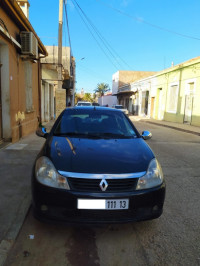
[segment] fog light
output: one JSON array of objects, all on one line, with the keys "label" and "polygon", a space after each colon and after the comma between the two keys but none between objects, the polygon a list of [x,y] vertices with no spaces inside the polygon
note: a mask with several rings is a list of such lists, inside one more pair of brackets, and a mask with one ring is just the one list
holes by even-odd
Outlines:
[{"label": "fog light", "polygon": [[42,210],[40,211],[47,211],[48,209],[49,208],[45,205],[41,205],[40,209]]}]

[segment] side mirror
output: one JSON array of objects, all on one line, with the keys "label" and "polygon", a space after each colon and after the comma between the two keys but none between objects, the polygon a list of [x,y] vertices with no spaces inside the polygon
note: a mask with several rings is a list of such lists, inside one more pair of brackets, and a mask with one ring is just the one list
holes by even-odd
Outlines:
[{"label": "side mirror", "polygon": [[39,127],[36,131],[36,135],[40,137],[47,138],[48,134],[46,131],[46,128],[43,127]]},{"label": "side mirror", "polygon": [[151,138],[152,136],[152,134],[148,131],[143,131],[142,134],[142,138],[145,140],[147,140]]}]

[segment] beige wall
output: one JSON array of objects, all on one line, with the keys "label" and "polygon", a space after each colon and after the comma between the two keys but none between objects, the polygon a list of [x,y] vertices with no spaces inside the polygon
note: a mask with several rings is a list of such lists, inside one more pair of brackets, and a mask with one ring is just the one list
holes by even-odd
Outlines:
[{"label": "beige wall", "polygon": [[[8,56],[6,57],[1,56],[1,62],[2,64],[1,73],[5,73],[5,69],[9,72],[7,76],[2,75],[1,79],[1,89],[3,94],[9,91],[7,99],[3,104],[6,111],[1,115],[6,117],[10,120],[7,125],[3,124],[3,128],[5,126],[7,127],[3,134],[3,138],[12,139],[12,142],[15,142],[19,140],[20,136],[25,136],[35,131],[38,125],[39,108],[38,81],[38,60],[35,64],[31,62],[32,74],[32,108],[31,112],[27,112],[26,107],[26,99],[25,76],[25,64],[20,55],[19,47],[18,49],[1,32],[0,37],[0,49],[8,49]],[[1,8],[0,10],[0,16],[5,23],[6,20],[6,25],[11,36],[16,39],[20,31],[20,30],[11,20],[5,13]]]},{"label": "beige wall", "polygon": [[142,78],[144,78],[152,75],[156,73],[155,72],[143,71],[119,71],[119,87],[124,86],[125,84],[133,82]]}]

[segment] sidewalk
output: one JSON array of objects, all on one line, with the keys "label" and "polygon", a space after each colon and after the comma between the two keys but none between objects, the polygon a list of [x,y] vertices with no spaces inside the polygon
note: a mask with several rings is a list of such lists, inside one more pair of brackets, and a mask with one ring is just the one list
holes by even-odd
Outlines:
[{"label": "sidewalk", "polygon": [[[16,238],[21,227],[31,203],[31,176],[32,168],[35,158],[42,146],[46,139],[38,137],[35,133],[34,133],[26,137],[25,137],[18,142],[13,144],[11,143],[1,149],[0,150],[0,221],[0,266],[2,266],[7,256],[7,254],[13,243]],[[51,122],[46,125],[47,131],[50,129],[54,122]]]},{"label": "sidewalk", "polygon": [[165,121],[152,119],[152,118],[136,116],[129,116],[129,117],[132,122],[136,121],[149,123],[154,124],[160,126],[167,127],[176,130],[192,134],[200,136],[200,127],[192,126],[188,124],[178,123]]}]

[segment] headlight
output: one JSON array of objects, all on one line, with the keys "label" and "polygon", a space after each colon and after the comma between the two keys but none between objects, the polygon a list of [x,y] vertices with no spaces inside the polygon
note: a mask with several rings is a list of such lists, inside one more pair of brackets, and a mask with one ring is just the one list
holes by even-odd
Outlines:
[{"label": "headlight", "polygon": [[160,165],[156,159],[153,159],[150,163],[146,174],[140,178],[138,179],[138,183],[136,189],[137,190],[146,189],[158,186],[162,184],[164,180],[163,173]]},{"label": "headlight", "polygon": [[50,187],[66,189],[68,190],[70,189],[67,180],[67,178],[60,175],[56,170],[53,164],[50,159],[44,156],[42,157],[41,157],[37,160],[35,168],[35,175],[37,180],[42,184]]}]

